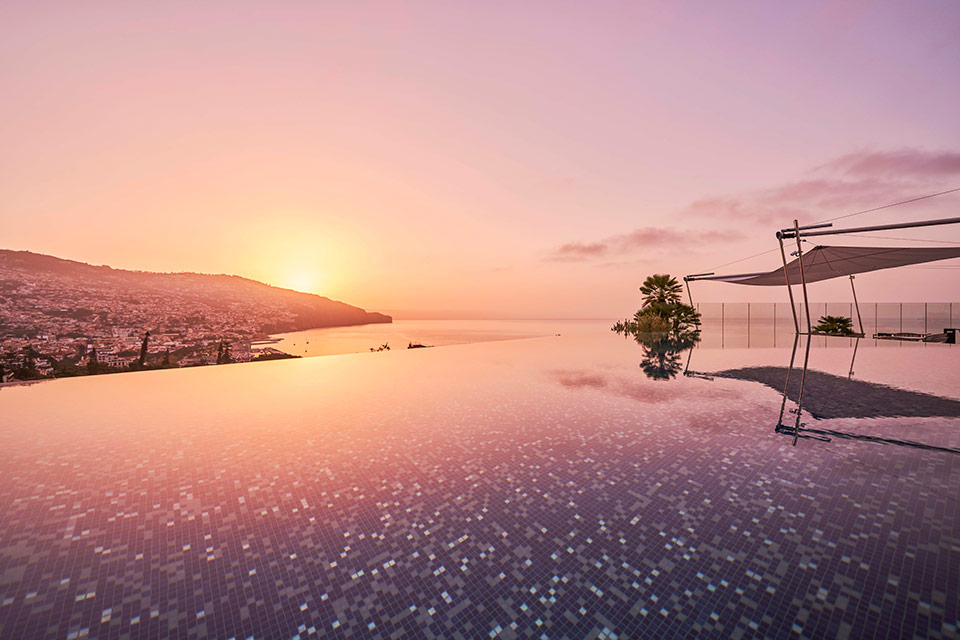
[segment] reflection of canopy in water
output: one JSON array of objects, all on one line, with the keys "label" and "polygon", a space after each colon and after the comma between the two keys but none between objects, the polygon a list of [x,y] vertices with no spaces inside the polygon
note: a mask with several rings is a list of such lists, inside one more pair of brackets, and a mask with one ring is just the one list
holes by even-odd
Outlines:
[{"label": "reflection of canopy in water", "polygon": [[[935,395],[900,389],[807,369],[805,375],[803,401],[803,408],[816,418],[936,417],[960,417],[960,401]],[[762,366],[720,371],[713,376],[755,381],[782,392],[788,371],[786,367]],[[794,402],[798,401],[800,394],[801,375],[791,375],[786,391],[788,398]]]},{"label": "reflection of canopy in water", "polygon": [[[960,257],[960,247],[910,247],[904,248],[886,247],[818,246],[802,255],[803,275],[806,282],[810,283],[848,275]],[[689,279],[722,281],[737,284],[761,286],[784,286],[786,281],[783,267],[781,267],[773,271],[756,273],[715,276],[700,276]],[[796,259],[786,265],[789,281],[794,284],[801,283],[800,260]]]}]

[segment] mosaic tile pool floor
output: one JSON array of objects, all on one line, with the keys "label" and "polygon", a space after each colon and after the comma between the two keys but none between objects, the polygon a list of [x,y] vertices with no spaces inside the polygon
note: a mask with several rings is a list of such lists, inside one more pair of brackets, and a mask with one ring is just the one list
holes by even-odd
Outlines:
[{"label": "mosaic tile pool floor", "polygon": [[[960,616],[960,454],[842,439],[799,441],[773,433],[782,396],[762,383],[716,377],[650,381],[639,367],[641,348],[601,329],[542,339],[56,381],[0,390],[0,637],[5,638],[646,638],[701,637],[840,638],[957,637]],[[860,347],[857,377],[955,399],[960,388],[956,346],[910,344],[898,349]],[[888,435],[960,449],[960,415],[947,416],[804,419],[837,431]],[[695,350],[691,357],[698,370],[719,371],[759,365],[787,366],[789,350]],[[810,367],[846,375],[849,352],[814,348]]]}]

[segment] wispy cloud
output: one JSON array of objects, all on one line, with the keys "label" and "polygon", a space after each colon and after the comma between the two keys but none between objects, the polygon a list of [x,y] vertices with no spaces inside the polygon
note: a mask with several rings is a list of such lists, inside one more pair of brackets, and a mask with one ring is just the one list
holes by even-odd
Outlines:
[{"label": "wispy cloud", "polygon": [[[861,151],[840,156],[811,169],[795,181],[738,194],[714,196],[697,200],[682,209],[676,217],[711,220],[724,224],[731,222],[789,225],[793,218],[808,222],[865,208],[917,197],[945,188],[960,186],[960,151],[930,151],[908,148],[889,151]],[[692,248],[699,243],[729,242],[741,239],[744,235],[737,231],[699,231],[692,233],[666,227],[647,227],[600,239],[586,239],[563,244],[547,254],[544,260],[556,262],[592,262],[599,266],[621,266],[628,262],[635,262],[638,254],[658,249]]]},{"label": "wispy cloud", "polygon": [[680,230],[658,227],[645,227],[623,234],[614,235],[600,240],[583,242],[573,242],[564,244],[551,251],[546,258],[550,261],[563,262],[579,262],[603,259],[608,260],[613,257],[629,255],[639,251],[660,248],[670,248],[697,242],[732,240],[738,239],[743,236],[738,232],[730,231],[716,231],[704,233],[690,234]]},{"label": "wispy cloud", "polygon": [[852,209],[875,206],[920,196],[943,187],[960,185],[960,152],[903,149],[891,151],[864,151],[844,155],[811,169],[803,179],[746,193],[700,199],[687,206],[682,213],[713,219],[787,224],[792,219],[814,219],[847,213]]},{"label": "wispy cloud", "polygon": [[858,178],[915,178],[927,176],[935,178],[960,176],[960,152],[945,151],[933,152],[914,149],[901,149],[903,150],[876,152],[861,152],[844,155],[815,169]]}]

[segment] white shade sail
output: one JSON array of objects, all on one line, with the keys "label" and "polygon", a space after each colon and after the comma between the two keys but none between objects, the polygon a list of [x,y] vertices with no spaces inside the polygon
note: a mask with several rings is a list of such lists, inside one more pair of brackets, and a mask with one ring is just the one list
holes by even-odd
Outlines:
[{"label": "white shade sail", "polygon": [[[802,255],[804,280],[808,283],[872,271],[960,257],[960,247],[866,247],[844,246],[818,246]],[[769,272],[691,278],[698,280],[711,280],[758,286],[781,286],[786,284],[783,267]],[[794,260],[786,265],[790,284],[801,284],[800,260]]]}]

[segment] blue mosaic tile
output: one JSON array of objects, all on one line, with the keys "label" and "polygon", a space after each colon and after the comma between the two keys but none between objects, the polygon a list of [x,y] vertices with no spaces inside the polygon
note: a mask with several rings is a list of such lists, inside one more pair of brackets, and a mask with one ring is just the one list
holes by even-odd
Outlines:
[{"label": "blue mosaic tile", "polygon": [[[604,341],[547,340],[141,374],[61,381],[0,391],[0,636],[7,638],[217,637],[222,638],[667,638],[697,635],[722,638],[955,638],[960,621],[960,455],[847,440],[792,442],[772,431],[781,402],[774,389],[737,379],[649,381],[637,368],[637,351]],[[847,419],[829,421],[830,429],[916,437],[945,447],[960,444],[960,420],[954,417]]]}]

